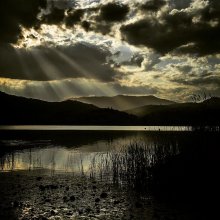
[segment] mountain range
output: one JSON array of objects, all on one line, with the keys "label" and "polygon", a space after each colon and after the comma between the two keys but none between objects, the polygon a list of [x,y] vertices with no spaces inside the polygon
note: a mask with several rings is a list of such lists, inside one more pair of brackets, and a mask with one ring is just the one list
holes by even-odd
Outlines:
[{"label": "mountain range", "polygon": [[132,124],[136,122],[136,116],[130,115],[127,113],[111,109],[102,109],[90,104],[87,104],[76,101],[68,100],[60,102],[49,102],[33,99],[22,97],[15,96],[0,92],[0,100],[1,104],[0,113],[0,125],[22,125],[24,124],[29,125],[33,124],[38,125],[57,125],[106,125],[125,125]]},{"label": "mountain range", "polygon": [[[103,100],[123,100],[126,104],[114,102],[117,107],[121,109],[124,105],[125,110],[130,106],[134,106],[141,105],[141,100],[145,100],[140,107],[136,107],[123,111],[115,110],[112,105],[108,108],[101,108],[91,104],[84,103],[74,100],[67,100],[59,102],[50,102],[22,97],[15,96],[0,92],[0,100],[1,104],[0,113],[0,125],[204,125],[220,125],[220,98],[214,97],[199,103],[174,103],[171,101],[157,98],[152,96],[140,97],[123,96],[94,98],[93,100],[99,100],[99,104]],[[132,100],[129,106],[128,100]],[[107,102],[103,101],[105,106]],[[149,104],[153,102],[155,104]]]},{"label": "mountain range", "polygon": [[163,99],[158,98],[154,96],[136,96],[120,95],[116,95],[118,96],[108,97],[104,96],[98,97],[85,97],[75,98],[74,100],[89,104],[92,104],[98,107],[103,108],[111,108],[116,110],[123,111],[143,106],[150,105],[166,105],[175,104],[175,102],[169,100]]},{"label": "mountain range", "polygon": [[136,108],[125,111],[129,114],[136,115],[138,118],[140,123],[146,124],[161,125],[216,125],[220,126],[220,98],[216,97],[211,98],[203,101],[199,103],[178,103],[170,105],[149,105]]}]

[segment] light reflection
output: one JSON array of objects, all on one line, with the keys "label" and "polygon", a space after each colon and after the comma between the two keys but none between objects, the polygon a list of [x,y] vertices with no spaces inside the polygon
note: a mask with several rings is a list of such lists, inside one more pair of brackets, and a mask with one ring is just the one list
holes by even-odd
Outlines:
[{"label": "light reflection", "polygon": [[[132,134],[130,138],[120,138],[112,140],[98,141],[93,144],[84,145],[76,146],[72,146],[72,148],[68,148],[64,146],[54,146],[49,143],[43,148],[38,147],[36,142],[36,147],[28,149],[7,154],[0,158],[1,169],[2,171],[21,170],[29,170],[44,169],[52,171],[63,172],[82,173],[80,172],[88,173],[91,167],[91,163],[94,159],[98,164],[102,158],[110,152],[120,148],[120,146],[129,144],[131,140],[135,140],[137,137],[140,141],[140,137]],[[23,141],[15,141],[18,146],[22,145]],[[28,147],[31,143],[25,143]],[[147,138],[146,140],[151,141]]]},{"label": "light reflection", "polygon": [[55,171],[79,173],[81,172],[83,167],[84,172],[88,172],[90,165],[90,161],[95,157],[97,153],[93,152],[94,153],[82,152],[78,152],[74,150],[68,150],[64,148],[50,148],[48,149],[35,149],[25,150],[22,152],[16,152],[8,155],[4,158],[5,159],[1,158],[1,171],[22,170],[29,170],[44,169],[52,171]]},{"label": "light reflection", "polygon": [[[146,146],[148,150],[150,159],[155,154],[158,143],[158,136],[156,137],[148,135],[144,132],[132,132],[127,135],[116,138],[109,137],[103,140],[98,136],[96,137],[100,140],[86,144],[81,142],[85,137],[83,136],[79,138],[80,142],[76,145],[75,138],[73,138],[74,142],[70,146],[63,142],[59,145],[55,145],[50,142],[43,142],[37,141],[33,143],[33,141],[27,142],[17,140],[16,142],[11,141],[3,142],[2,146],[10,147],[8,144],[12,142],[21,148],[24,147],[25,149],[8,153],[0,157],[1,171],[22,170],[47,170],[53,172],[65,172],[91,174],[91,167],[95,173],[94,169],[102,167],[102,163],[107,161],[106,158],[111,159],[111,153],[123,152],[121,150],[125,149],[133,143],[138,143],[139,146]],[[165,143],[166,151],[168,150],[173,151],[173,141]],[[164,138],[160,139],[164,142]]]}]

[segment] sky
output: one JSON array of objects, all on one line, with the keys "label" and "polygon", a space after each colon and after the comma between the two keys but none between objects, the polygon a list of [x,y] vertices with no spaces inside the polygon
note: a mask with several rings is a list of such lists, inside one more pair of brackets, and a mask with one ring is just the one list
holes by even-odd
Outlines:
[{"label": "sky", "polygon": [[191,100],[192,95],[205,93],[209,96],[220,96],[220,0],[120,0],[116,1],[106,0],[1,0],[0,8],[0,91],[16,95],[52,101],[64,100],[72,97],[87,96],[112,96],[121,94],[128,95],[152,95],[181,102]]}]

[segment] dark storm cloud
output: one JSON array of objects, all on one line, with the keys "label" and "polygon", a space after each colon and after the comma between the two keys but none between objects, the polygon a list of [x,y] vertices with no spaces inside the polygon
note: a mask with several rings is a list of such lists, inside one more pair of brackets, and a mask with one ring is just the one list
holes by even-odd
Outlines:
[{"label": "dark storm cloud", "polygon": [[[204,6],[204,8],[199,9],[193,8],[192,6],[184,10],[177,10],[164,12],[159,18],[152,16],[148,16],[138,21],[121,27],[121,31],[123,38],[132,44],[146,46],[152,48],[161,53],[164,54],[171,51],[175,51],[181,53],[194,53],[200,55],[212,54],[220,52],[220,2],[216,0],[210,0],[208,6]],[[195,8],[196,3],[195,1],[194,5]],[[199,21],[195,21],[196,18]]]},{"label": "dark storm cloud", "polygon": [[179,9],[184,9],[189,7],[191,2],[193,1],[191,0],[170,0],[170,3],[171,7],[175,8],[181,10]]},{"label": "dark storm cloud", "polygon": [[122,27],[121,29],[123,37],[126,40],[130,43],[136,45],[141,45],[146,46],[152,48],[161,53],[165,53],[170,51],[180,46],[184,43],[187,43],[187,36],[183,36],[188,34],[184,29],[176,27],[176,31],[172,30],[170,26],[172,25],[160,24],[155,20],[143,19],[139,21]]},{"label": "dark storm cloud", "polygon": [[106,4],[98,6],[97,8],[87,9],[86,10],[87,12],[92,10],[94,12],[94,18],[95,18],[92,22],[88,23],[90,24],[88,29],[87,27],[87,30],[93,30],[93,31],[102,33],[104,35],[109,34],[111,31],[111,29],[115,22],[116,23],[125,20],[127,13],[128,15],[129,10],[129,6],[118,2],[111,2]]},{"label": "dark storm cloud", "polygon": [[83,20],[81,25],[82,27],[85,31],[89,31],[91,25],[90,22],[84,20],[84,22]]},{"label": "dark storm cloud", "polygon": [[[64,22],[65,18],[65,11],[69,9],[73,9],[76,5],[75,1],[40,0],[0,0],[0,16],[1,14],[0,23],[0,43],[17,43],[18,39],[22,38],[21,31],[21,27],[38,29],[41,24],[59,24]],[[80,10],[75,10],[74,13],[70,13],[67,19],[67,24],[79,20],[80,14]]]},{"label": "dark storm cloud", "polygon": [[21,25],[28,28],[37,26],[37,25],[39,21],[37,18],[38,13],[40,12],[40,8],[45,8],[46,6],[46,0],[1,0],[0,3],[0,16],[1,14],[0,23],[0,43],[16,43],[20,36],[21,31],[20,26]]},{"label": "dark storm cloud", "polygon": [[[59,24],[63,21],[67,27],[72,27],[76,24],[80,24],[87,31],[91,30],[93,31],[100,32],[105,35],[109,33],[114,22],[118,22],[124,20],[126,16],[129,11],[129,6],[124,4],[118,3],[111,2],[103,5],[101,4],[97,6],[93,7],[81,8],[74,8],[78,4],[73,5],[69,5],[67,0],[66,5],[58,6],[56,1],[50,1],[47,7],[49,12],[42,15],[42,23],[53,24]],[[88,20],[83,19],[85,13]],[[64,14],[66,10],[66,15]]]},{"label": "dark storm cloud", "polygon": [[100,32],[101,34],[106,35],[110,33],[111,31],[112,25],[104,22],[105,23],[96,23],[94,26],[94,24],[89,27],[96,32]]},{"label": "dark storm cloud", "polygon": [[[124,21],[130,18],[135,18],[136,14],[134,12],[142,13],[141,19],[132,23],[122,25],[121,30],[122,38],[131,44],[139,46],[145,46],[153,49],[161,54],[165,54],[169,52],[182,53],[187,53],[201,55],[212,54],[220,52],[220,0],[214,0],[205,1],[201,0],[171,0],[167,1],[163,0],[149,0],[135,5],[136,9],[132,9],[132,3],[126,4],[114,1],[104,4],[99,4],[93,7],[77,8],[77,1],[33,0],[6,0],[0,2],[0,11],[1,15],[0,26],[0,43],[16,43],[19,38],[22,38],[21,33],[21,26],[28,28],[34,27],[36,28],[42,23],[59,25],[64,23],[69,29],[76,24],[80,24],[87,31],[99,32],[105,35],[111,33],[112,27],[115,23]],[[170,6],[165,10],[162,9],[166,4]],[[200,7],[203,3],[203,8]],[[158,17],[157,13],[161,14]],[[204,4],[206,2],[209,4]]]},{"label": "dark storm cloud", "polygon": [[[71,6],[68,4],[62,6],[58,6],[55,1],[50,1],[46,10],[50,12],[46,12],[42,16],[41,22],[48,24],[59,24],[63,22],[67,27],[71,28],[76,24],[80,24],[87,31],[93,31],[102,33],[104,35],[109,33],[114,22],[119,22],[125,19],[126,16],[129,11],[128,5],[113,2],[102,5],[102,4],[93,7],[79,8],[75,8],[76,4]],[[65,14],[66,11],[66,16]]]},{"label": "dark storm cloud", "polygon": [[118,3],[117,3],[112,2],[102,6],[100,10],[100,17],[105,21],[110,22],[114,22],[121,21],[125,18],[129,11],[129,7],[127,5]]},{"label": "dark storm cloud", "polygon": [[149,0],[147,1],[143,4],[141,5],[141,9],[149,11],[158,11],[162,6],[166,5],[166,1],[162,0]]},{"label": "dark storm cloud", "polygon": [[79,78],[94,79],[105,82],[109,82],[114,81],[114,77],[119,73],[111,68],[106,62],[106,57],[110,55],[109,51],[104,51],[96,47],[89,46],[81,44],[77,44],[72,46],[58,46],[54,48],[37,47],[29,49],[18,49],[11,46],[1,46],[0,51],[0,77],[3,77],[17,79],[42,80],[53,80],[69,78]]},{"label": "dark storm cloud", "polygon": [[63,9],[61,9],[54,7],[52,8],[50,13],[44,16],[41,22],[43,23],[50,24],[58,24],[62,22],[63,22],[63,21],[65,17],[65,10]]},{"label": "dark storm cloud", "polygon": [[81,21],[84,14],[84,10],[80,9],[78,9],[74,10],[72,12],[72,10],[68,12],[68,16],[66,17],[65,22],[66,26],[70,27],[77,23]]},{"label": "dark storm cloud", "polygon": [[[53,24],[58,25],[62,23],[66,23],[67,26],[71,26],[76,23],[74,22],[79,22],[81,17],[83,13],[83,10],[77,9],[74,8],[77,6],[77,1],[65,0],[47,0],[46,8],[41,12],[40,17],[41,23],[49,24]],[[67,13],[67,17],[66,15],[65,13]]]}]

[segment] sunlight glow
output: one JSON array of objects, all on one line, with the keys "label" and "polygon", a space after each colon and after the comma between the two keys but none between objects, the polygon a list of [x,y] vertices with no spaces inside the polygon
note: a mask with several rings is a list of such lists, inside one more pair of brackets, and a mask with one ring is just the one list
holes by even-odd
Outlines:
[{"label": "sunlight glow", "polygon": [[[60,51],[53,48],[49,48],[52,50],[57,54],[71,66],[78,71],[83,78],[87,78],[88,79],[92,77],[90,77],[91,73],[89,72],[72,59]],[[106,95],[110,94],[114,94],[116,92],[111,88],[106,85],[105,86],[104,88],[98,87],[96,84],[95,85],[91,79],[89,84],[87,84],[83,85],[84,89],[88,88],[89,87],[93,87],[99,92]]]}]

